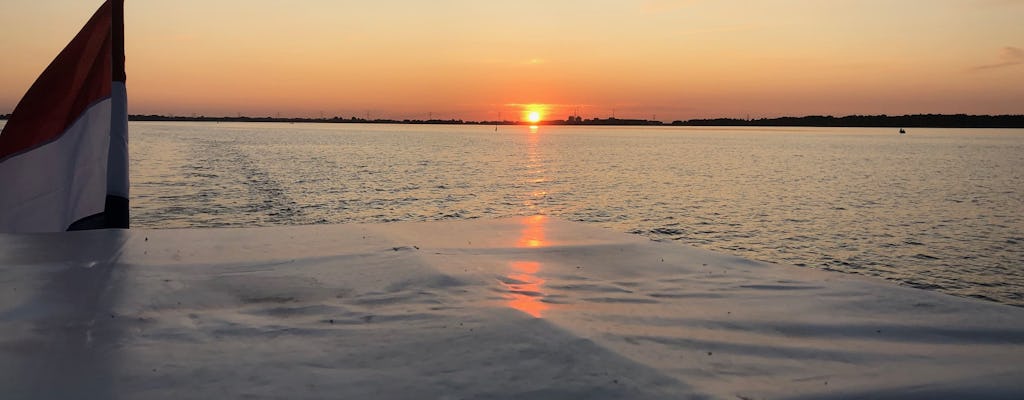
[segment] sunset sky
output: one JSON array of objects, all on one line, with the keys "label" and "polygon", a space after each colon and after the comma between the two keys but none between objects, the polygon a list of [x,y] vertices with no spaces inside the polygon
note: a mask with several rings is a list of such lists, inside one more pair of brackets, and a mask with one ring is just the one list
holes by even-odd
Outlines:
[{"label": "sunset sky", "polygon": [[[1024,114],[1024,0],[667,0],[607,1],[527,0],[512,2],[475,1],[200,0],[146,1],[127,0],[126,5],[126,48],[130,112],[134,114],[216,115],[351,116],[382,118],[455,118],[476,120],[521,119],[527,104],[542,109],[543,119],[562,119],[577,109],[583,117],[653,118],[664,120],[721,117],[931,113]],[[0,20],[0,113],[9,113],[31,83],[102,2],[97,0],[5,0]]]}]

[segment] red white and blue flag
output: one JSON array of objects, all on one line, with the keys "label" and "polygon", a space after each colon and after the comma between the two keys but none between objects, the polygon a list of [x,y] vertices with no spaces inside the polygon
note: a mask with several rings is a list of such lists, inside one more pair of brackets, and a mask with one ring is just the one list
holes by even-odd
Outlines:
[{"label": "red white and blue flag", "polygon": [[71,230],[128,227],[127,95],[125,86],[123,0],[107,0],[75,37],[42,73],[17,105],[0,134],[0,232],[47,232]]}]

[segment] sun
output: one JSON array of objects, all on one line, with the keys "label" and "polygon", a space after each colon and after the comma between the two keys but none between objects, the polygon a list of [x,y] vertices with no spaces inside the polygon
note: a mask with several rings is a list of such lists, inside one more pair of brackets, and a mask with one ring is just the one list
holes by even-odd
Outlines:
[{"label": "sun", "polygon": [[536,111],[529,111],[526,116],[526,120],[531,123],[536,123],[540,122],[541,118],[541,116],[540,112]]},{"label": "sun", "polygon": [[543,123],[545,117],[550,109],[550,105],[538,103],[531,103],[529,104],[518,104],[521,108],[521,121],[528,124],[535,125]]}]

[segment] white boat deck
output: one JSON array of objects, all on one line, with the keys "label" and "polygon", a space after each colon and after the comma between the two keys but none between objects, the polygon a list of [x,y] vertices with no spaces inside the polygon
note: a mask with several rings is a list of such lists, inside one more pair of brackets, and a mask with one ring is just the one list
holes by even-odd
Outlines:
[{"label": "white boat deck", "polygon": [[733,399],[828,398],[1024,398],[1024,309],[895,286],[888,282],[809,269],[768,264],[544,217],[499,220],[367,225],[330,225],[274,228],[100,231],[0,236],[0,392],[3,398],[142,398],[613,399],[710,398]]}]

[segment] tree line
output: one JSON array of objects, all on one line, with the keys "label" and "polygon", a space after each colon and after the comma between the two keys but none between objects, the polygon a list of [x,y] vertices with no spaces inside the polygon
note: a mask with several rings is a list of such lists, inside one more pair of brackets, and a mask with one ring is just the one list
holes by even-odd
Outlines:
[{"label": "tree line", "polygon": [[707,119],[693,119],[685,121],[674,121],[671,125],[688,126],[752,126],[825,127],[873,127],[912,128],[916,127],[927,128],[1024,128],[1024,115],[990,115],[942,114],[918,114],[914,115],[891,116],[885,115],[854,115],[841,117],[823,116],[788,117],[753,119],[735,119],[729,118]]}]

